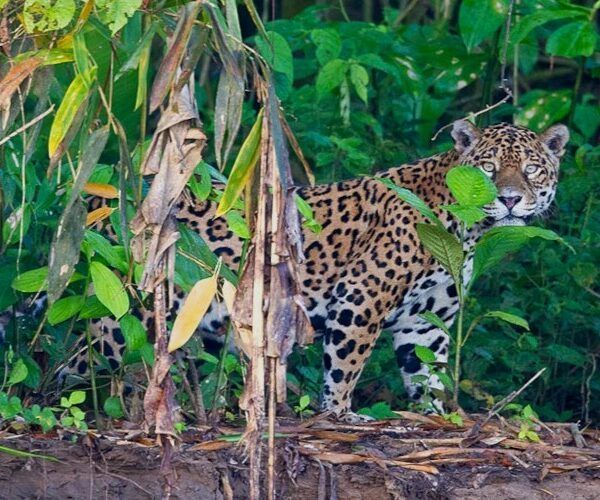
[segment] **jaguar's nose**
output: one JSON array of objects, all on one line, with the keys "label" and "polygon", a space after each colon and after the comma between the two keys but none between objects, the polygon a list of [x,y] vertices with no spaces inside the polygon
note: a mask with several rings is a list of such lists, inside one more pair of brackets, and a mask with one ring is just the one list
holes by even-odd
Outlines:
[{"label": "jaguar's nose", "polygon": [[522,198],[522,196],[499,196],[498,198],[501,203],[503,203],[510,211]]}]

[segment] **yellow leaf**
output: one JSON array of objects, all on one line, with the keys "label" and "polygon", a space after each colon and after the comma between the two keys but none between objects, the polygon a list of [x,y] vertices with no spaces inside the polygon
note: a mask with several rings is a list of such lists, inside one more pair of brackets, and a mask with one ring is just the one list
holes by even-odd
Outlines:
[{"label": "yellow leaf", "polygon": [[198,281],[194,286],[188,295],[180,311],[175,320],[168,344],[168,351],[171,352],[183,346],[191,337],[197,328],[208,309],[217,291],[217,283],[219,272],[218,265],[215,273],[210,277]]},{"label": "yellow leaf", "polygon": [[109,184],[97,183],[88,182],[84,186],[83,190],[88,194],[96,196],[107,199],[113,199],[118,198],[119,194],[117,189],[113,186]]},{"label": "yellow leaf", "polygon": [[244,189],[245,186],[250,179],[260,155],[261,134],[263,114],[262,108],[250,132],[244,141],[237,156],[228,179],[226,187],[215,214],[217,217],[222,215],[232,208]]},{"label": "yellow leaf", "polygon": [[233,306],[236,292],[236,288],[229,280],[224,280],[222,287],[222,293],[225,304],[230,316],[233,312]]},{"label": "yellow leaf", "polygon": [[108,217],[115,210],[112,208],[107,206],[103,206],[99,208],[92,211],[87,214],[86,221],[86,226],[89,226]]},{"label": "yellow leaf", "polygon": [[97,71],[97,67],[92,67],[84,74],[77,74],[69,86],[62,99],[53,121],[50,132],[48,144],[49,152],[49,157],[52,158],[70,129],[77,112],[87,98],[90,90],[86,82],[91,82],[95,80]]}]

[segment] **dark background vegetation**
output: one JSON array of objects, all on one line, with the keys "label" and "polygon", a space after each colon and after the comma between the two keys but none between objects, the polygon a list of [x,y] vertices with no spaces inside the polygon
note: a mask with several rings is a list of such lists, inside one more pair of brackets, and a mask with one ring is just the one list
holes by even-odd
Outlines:
[{"label": "dark background vegetation", "polygon": [[[598,146],[600,70],[597,6],[592,1],[520,0],[515,2],[507,48],[506,84],[514,96],[511,101],[475,119],[480,126],[507,120],[540,131],[557,122],[568,124],[572,138],[562,165],[556,205],[547,219],[535,222],[559,233],[576,251],[552,242],[534,242],[480,278],[469,300],[469,318],[493,308],[513,312],[529,320],[531,331],[493,322],[478,325],[464,350],[462,405],[471,411],[484,408],[520,386],[542,367],[549,368],[521,397],[521,403],[530,404],[544,420],[600,419],[600,374],[596,367],[600,350],[600,219],[599,214],[600,150]],[[431,141],[438,128],[500,100],[506,94],[499,87],[505,41],[504,25],[510,2],[433,0],[419,1],[287,1],[255,3],[271,34],[272,49],[257,45],[267,59],[273,49],[276,86],[286,117],[320,183],[371,173],[452,147],[448,132]],[[17,307],[26,295],[10,289],[15,275],[47,263],[50,243],[65,197],[64,183],[70,174],[66,161],[50,180],[46,180],[48,124],[44,124],[26,167],[25,182],[20,158],[23,148],[18,136],[1,147],[4,228],[0,272],[0,300],[2,308]],[[67,348],[85,329],[85,321],[70,320],[38,329],[40,318],[26,317],[10,323],[2,350],[7,375],[20,358],[28,367],[27,378],[11,390],[26,399],[55,388],[52,371],[71,353]],[[94,24],[86,34],[86,44],[99,66],[100,82],[109,82],[136,49],[150,19],[160,27],[152,45],[148,80],[152,82],[165,48],[164,31],[174,29],[174,13],[169,4],[159,4],[150,17],[135,13],[114,40]],[[391,345],[391,339],[384,333],[360,381],[355,404],[364,408],[384,400],[393,410],[407,406]],[[138,73],[129,70],[114,81],[112,110],[123,123],[131,150],[150,137],[157,120],[152,114],[143,137],[140,126],[140,109],[134,110]],[[241,366],[231,354],[225,358],[226,381],[222,399],[214,398],[219,354],[204,353],[201,372],[207,405],[215,401],[231,415],[241,388]],[[298,391],[290,400],[306,394],[316,403],[321,381],[320,346],[316,345],[294,355],[289,377]],[[208,53],[201,57],[196,74],[198,107],[211,140],[220,63]],[[112,137],[92,180],[117,184],[118,140]],[[58,104],[74,75],[73,64],[54,66],[49,100]],[[243,108],[242,125],[235,150],[254,122],[256,106],[251,94]],[[10,217],[25,201],[27,222],[23,236],[10,231]],[[242,3],[238,6],[245,41],[254,47],[256,30]],[[110,379],[122,379],[128,368],[99,375],[102,399],[110,394]],[[36,95],[30,95],[25,102],[26,121],[35,115]],[[210,145],[205,162],[216,165]],[[75,283],[66,294],[80,291]],[[129,359],[139,364],[140,352]],[[134,168],[140,165],[134,154]]]}]

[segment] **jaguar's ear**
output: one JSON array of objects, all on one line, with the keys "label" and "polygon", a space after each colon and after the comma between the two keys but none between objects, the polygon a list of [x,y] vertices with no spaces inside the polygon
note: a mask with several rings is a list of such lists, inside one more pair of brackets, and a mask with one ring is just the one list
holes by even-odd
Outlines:
[{"label": "jaguar's ear", "polygon": [[569,139],[569,129],[564,125],[558,124],[550,127],[546,131],[539,135],[539,137],[543,144],[558,158],[562,157],[565,151],[565,147]]},{"label": "jaguar's ear", "polygon": [[452,128],[451,135],[455,142],[455,149],[461,154],[470,149],[480,136],[481,132],[478,128],[466,120],[459,120],[454,122]]}]

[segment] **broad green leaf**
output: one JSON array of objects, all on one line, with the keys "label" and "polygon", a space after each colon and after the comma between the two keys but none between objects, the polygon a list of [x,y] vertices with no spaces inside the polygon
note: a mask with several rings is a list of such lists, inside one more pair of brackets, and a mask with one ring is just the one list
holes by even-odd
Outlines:
[{"label": "broad green leaf", "polygon": [[441,225],[441,221],[438,218],[435,213],[427,204],[411,191],[409,189],[398,186],[389,178],[374,178],[378,181],[384,184],[393,191],[404,201],[417,210],[424,216],[439,225]]},{"label": "broad green leaf", "polygon": [[559,362],[579,366],[584,366],[588,361],[586,355],[571,347],[558,344],[551,344],[545,350],[555,359]]},{"label": "broad green leaf", "polygon": [[319,95],[324,95],[332,91],[340,86],[344,80],[350,64],[346,61],[339,59],[335,59],[328,62],[320,71],[317,78],[316,88]]},{"label": "broad green leaf", "polygon": [[10,386],[17,384],[23,381],[27,378],[28,373],[28,369],[24,361],[19,357],[14,364],[11,369],[7,384]]},{"label": "broad green leaf", "polygon": [[79,315],[79,319],[91,319],[100,318],[108,316],[110,312],[99,300],[97,296],[93,295],[86,298],[86,301]]},{"label": "broad green leaf", "polygon": [[497,195],[497,191],[495,186],[491,179],[484,173],[480,169],[465,165],[452,168],[446,173],[446,182],[452,194],[460,206],[481,207],[493,201]]},{"label": "broad green leaf", "polygon": [[128,273],[128,266],[121,253],[117,251],[116,247],[112,246],[108,240],[98,233],[90,230],[86,230],[84,238],[86,240],[92,249],[105,259],[110,266],[115,268],[124,273]]},{"label": "broad green leaf", "polygon": [[317,47],[316,52],[316,56],[319,63],[323,65],[336,58],[340,55],[342,44],[339,34],[333,29],[313,29],[310,35],[312,40]]},{"label": "broad green leaf", "polygon": [[18,291],[28,293],[32,293],[46,290],[47,288],[48,267],[45,266],[40,268],[24,272],[15,278],[12,283],[12,288]]},{"label": "broad green leaf", "polygon": [[461,245],[458,239],[441,226],[431,224],[417,223],[417,230],[420,240],[424,247],[428,250],[441,266],[449,272],[453,278],[455,282],[460,282],[462,275],[462,268],[464,260],[464,253]]},{"label": "broad green leaf", "polygon": [[350,67],[350,80],[353,85],[356,92],[361,99],[366,103],[368,99],[368,93],[367,86],[369,82],[369,74],[363,66],[356,64],[352,64]]},{"label": "broad green leaf", "polygon": [[285,38],[277,32],[271,31],[267,31],[268,41],[266,41],[259,36],[256,40],[256,44],[259,51],[266,61],[274,71],[285,74],[289,82],[293,84],[294,78],[292,52]]},{"label": "broad green leaf", "polygon": [[528,93],[523,96],[523,105],[515,117],[515,123],[532,129],[536,131],[541,131],[568,115],[571,107],[571,100],[572,92],[568,90],[549,92],[537,90]]},{"label": "broad green leaf", "polygon": [[86,394],[85,392],[80,390],[76,390],[71,393],[69,397],[69,401],[70,405],[77,405],[82,403],[85,402],[86,398]]},{"label": "broad green leaf", "polygon": [[504,21],[508,11],[509,0],[462,0],[459,13],[459,26],[461,35],[466,46],[469,51],[476,47],[482,42],[490,38],[500,27]]},{"label": "broad green leaf", "polygon": [[189,180],[188,184],[193,194],[201,201],[206,200],[210,194],[212,187],[210,172],[206,163],[202,161],[195,170],[195,174]]},{"label": "broad green leaf", "polygon": [[129,17],[131,17],[142,4],[142,0],[95,0],[95,4],[98,10],[99,16],[103,23],[107,24],[110,29],[113,36],[127,23]]},{"label": "broad green leaf", "polygon": [[553,32],[548,39],[546,46],[546,52],[555,56],[573,57],[582,56],[592,56],[598,40],[598,35],[592,23],[587,20],[577,21],[565,25]]},{"label": "broad green leaf", "polygon": [[90,265],[90,270],[95,293],[102,304],[106,306],[117,319],[124,315],[129,310],[129,298],[121,282],[113,272],[104,265],[94,260]]},{"label": "broad green leaf", "polygon": [[[568,9],[559,9],[555,10],[549,9],[540,9],[533,13],[521,18],[518,23],[515,23],[511,31],[510,38],[510,43],[514,45],[520,42],[534,29],[548,22],[568,18],[583,18],[587,19],[589,12],[578,8],[570,8]],[[576,7],[571,5],[569,7]]]},{"label": "broad green leaf", "polygon": [[76,6],[74,0],[25,0],[23,7],[23,19],[25,28],[27,32],[32,33],[36,31],[46,32],[59,30],[67,26],[73,18]]},{"label": "broad green leaf", "polygon": [[228,226],[231,231],[238,236],[243,239],[250,239],[251,235],[250,230],[244,218],[240,212],[235,210],[232,210],[227,213],[226,218]]},{"label": "broad green leaf", "polygon": [[519,326],[529,331],[530,330],[528,322],[524,319],[516,315],[502,311],[490,311],[483,316],[489,318],[497,318],[501,320],[514,325]]},{"label": "broad green leaf", "polygon": [[48,144],[49,157],[52,158],[57,151],[61,143],[66,136],[80,107],[84,103],[88,96],[90,89],[86,82],[91,82],[95,80],[97,71],[97,67],[92,67],[89,71],[84,74],[77,74],[69,86],[62,99],[51,126]]},{"label": "broad green leaf", "polygon": [[263,114],[262,108],[257,117],[256,121],[241,147],[230,174],[222,197],[216,211],[216,216],[221,216],[231,209],[243,191],[253,172],[259,157],[260,153],[261,134]]},{"label": "broad green leaf", "polygon": [[123,418],[124,414],[120,398],[116,396],[111,396],[106,399],[104,403],[103,408],[105,412],[109,417],[116,418]]},{"label": "broad green leaf", "polygon": [[533,226],[505,226],[490,229],[475,245],[473,267],[472,282],[488,269],[494,266],[504,258],[508,253],[516,251],[532,238],[540,238],[551,241],[557,241],[566,245],[573,250],[568,244],[553,231]]},{"label": "broad green leaf", "polygon": [[430,364],[435,363],[436,359],[435,353],[427,347],[419,345],[415,345],[415,353],[418,359],[424,363]]},{"label": "broad green leaf", "polygon": [[461,221],[466,224],[467,228],[471,228],[475,223],[485,218],[486,216],[485,212],[481,208],[473,206],[466,206],[453,204],[446,206],[439,207],[451,213]]},{"label": "broad green leaf", "polygon": [[147,333],[146,329],[138,318],[130,314],[126,314],[121,318],[119,322],[123,336],[124,336],[127,347],[130,351],[135,351],[141,349],[147,342]]},{"label": "broad green leaf", "polygon": [[60,299],[53,303],[48,312],[48,322],[52,325],[56,325],[73,317],[81,310],[85,301],[83,296],[71,296]]},{"label": "broad green leaf", "polygon": [[433,325],[442,330],[446,333],[449,334],[448,328],[442,319],[435,313],[431,311],[427,311],[425,312],[419,315],[419,316]]}]

